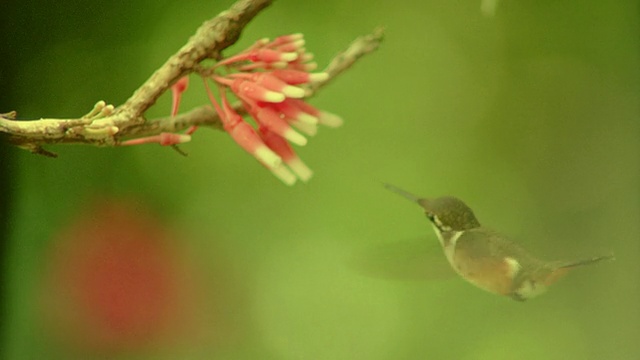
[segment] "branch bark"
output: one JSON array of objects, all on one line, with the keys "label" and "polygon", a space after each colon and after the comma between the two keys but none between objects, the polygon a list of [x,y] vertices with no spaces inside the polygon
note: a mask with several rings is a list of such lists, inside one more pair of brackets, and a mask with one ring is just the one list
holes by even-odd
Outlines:
[{"label": "branch bark", "polygon": [[[195,125],[222,129],[219,117],[212,108],[207,105],[198,107],[174,117],[167,117],[147,120],[143,115],[171,85],[184,76],[198,71],[199,64],[206,59],[219,59],[222,51],[237,41],[244,27],[262,10],[271,4],[273,0],[239,0],[232,7],[202,24],[184,46],[173,55],[142,84],[125,103],[116,108],[99,101],[89,113],[79,118],[59,119],[44,119],[28,121],[15,120],[15,111],[0,115],[0,134],[10,143],[35,153],[50,156],[56,155],[43,149],[42,145],[59,144],[88,144],[98,146],[117,146],[124,139],[155,135],[165,132],[177,132]],[[380,27],[371,34],[358,38],[346,49],[337,55],[325,70],[330,75],[328,79],[314,85],[310,91],[311,95],[354,64],[361,57],[376,50],[382,40],[383,32]],[[239,104],[235,107],[241,114],[244,110]]]}]

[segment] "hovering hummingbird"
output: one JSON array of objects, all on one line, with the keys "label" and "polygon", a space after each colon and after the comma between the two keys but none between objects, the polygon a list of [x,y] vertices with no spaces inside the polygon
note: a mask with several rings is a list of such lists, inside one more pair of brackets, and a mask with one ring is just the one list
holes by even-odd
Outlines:
[{"label": "hovering hummingbird", "polygon": [[431,199],[421,198],[389,184],[383,184],[386,188],[420,205],[431,222],[448,261],[451,266],[461,277],[478,287],[493,293],[510,297],[519,301],[524,301],[539,295],[546,291],[547,287],[563,276],[572,268],[597,262],[608,259],[613,259],[612,255],[595,257],[576,261],[545,261],[537,258],[501,234],[481,225],[470,208],[458,198],[448,196]]}]

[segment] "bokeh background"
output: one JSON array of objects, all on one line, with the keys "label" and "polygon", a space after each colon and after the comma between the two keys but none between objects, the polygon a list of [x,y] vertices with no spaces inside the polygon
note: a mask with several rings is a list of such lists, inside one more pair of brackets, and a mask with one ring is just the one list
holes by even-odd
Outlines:
[{"label": "bokeh background", "polygon": [[[383,46],[319,93],[311,102],[346,119],[341,130],[323,129],[299,154],[316,173],[310,183],[287,188],[219,131],[203,129],[184,147],[188,158],[156,145],[111,149],[76,146],[49,146],[60,158],[50,159],[1,146],[0,230],[2,234],[2,298],[0,358],[11,359],[127,358],[131,359],[640,359],[640,6],[636,0],[567,2],[519,0],[502,0],[494,17],[482,16],[479,0],[381,2],[346,0],[307,1],[279,0],[255,19],[229,54],[261,38],[302,31],[321,67],[356,37],[384,24],[387,30]],[[99,100],[119,105],[206,20],[229,6],[232,1],[2,1],[0,113],[16,109],[21,119],[82,116]],[[435,239],[420,209],[384,190],[380,183],[390,182],[425,196],[453,194],[469,202],[482,222],[509,234],[533,252],[547,258],[575,258],[615,252],[617,261],[577,270],[538,299],[523,304],[489,294],[435,268],[444,264]],[[181,105],[185,110],[208,102],[199,82],[194,80]],[[166,117],[171,106],[167,94],[146,115]]]}]

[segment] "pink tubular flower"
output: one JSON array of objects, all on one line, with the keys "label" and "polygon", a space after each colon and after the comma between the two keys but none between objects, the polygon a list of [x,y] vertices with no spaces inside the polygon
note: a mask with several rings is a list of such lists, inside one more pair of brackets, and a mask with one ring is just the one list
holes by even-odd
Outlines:
[{"label": "pink tubular flower", "polygon": [[172,96],[172,107],[171,116],[175,116],[178,111],[181,99],[182,93],[186,91],[188,87],[189,81],[189,76],[184,76],[171,86]]},{"label": "pink tubular flower", "polygon": [[268,90],[282,94],[286,97],[293,98],[302,98],[306,95],[304,89],[289,84],[278,77],[273,75],[273,72],[260,72],[251,74],[245,73],[237,73],[229,75],[229,77],[236,78],[243,78],[252,82]]},{"label": "pink tubular flower", "polygon": [[252,155],[264,165],[270,169],[281,164],[282,160],[277,155],[267,148],[265,144],[260,139],[253,127],[246,123],[240,115],[230,105],[223,91],[221,92],[222,96],[222,109],[209,91],[211,101],[220,117],[225,131],[231,135],[235,142]]},{"label": "pink tubular flower", "polygon": [[[274,103],[282,102],[287,97],[283,94],[275,91],[272,91],[251,80],[236,79],[231,82],[231,90],[241,98],[251,101],[260,101]],[[227,82],[220,79],[216,79],[222,83]]]},{"label": "pink tubular flower", "polygon": [[167,146],[176,145],[188,142],[191,140],[190,134],[161,133],[160,134],[136,139],[128,140],[121,143],[120,146],[128,146],[145,144],[150,143],[157,143],[163,146]]},{"label": "pink tubular flower", "polygon": [[[299,158],[289,143],[304,146],[308,141],[302,133],[308,136],[316,135],[318,124],[336,128],[342,124],[342,119],[336,115],[319,110],[305,102],[304,97],[308,94],[307,85],[328,79],[328,73],[309,73],[317,67],[312,54],[306,52],[303,34],[292,34],[278,37],[271,41],[262,38],[245,50],[233,56],[221,60],[213,68],[214,72],[210,78],[220,86],[221,107],[205,83],[210,99],[222,122],[224,128],[238,144],[253,156],[286,184],[294,184],[296,177],[306,183],[313,173]],[[224,93],[227,88],[240,100],[247,113],[252,117],[259,130],[258,132],[241,117],[230,105]]]},{"label": "pink tubular flower", "polygon": [[298,178],[304,182],[307,182],[311,177],[313,173],[300,159],[295,153],[287,141],[277,134],[264,127],[260,127],[260,135],[267,146],[282,158],[285,164],[295,173]]},{"label": "pink tubular flower", "polygon": [[279,113],[270,106],[263,106],[257,108],[252,114],[259,124],[291,142],[297,145],[303,146],[307,144],[307,140],[304,136],[292,129],[285,119],[283,119]]},{"label": "pink tubular flower", "polygon": [[294,85],[301,84],[318,81],[325,81],[328,77],[328,73],[315,73],[315,74],[297,70],[289,69],[277,69],[272,71],[271,70],[271,75],[276,77],[288,84]]}]

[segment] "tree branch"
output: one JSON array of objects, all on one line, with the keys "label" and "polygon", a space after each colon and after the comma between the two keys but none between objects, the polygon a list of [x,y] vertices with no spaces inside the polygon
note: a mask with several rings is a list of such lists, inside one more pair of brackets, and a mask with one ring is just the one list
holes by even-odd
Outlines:
[{"label": "tree branch", "polygon": [[324,86],[332,80],[348,69],[363,56],[377,50],[383,39],[384,33],[384,27],[376,27],[372,33],[360,37],[355,40],[344,50],[335,56],[324,71],[330,75],[326,80],[314,83],[311,90],[315,93],[320,88]]},{"label": "tree branch", "polygon": [[257,13],[271,4],[272,0],[241,0],[234,4],[231,8],[212,19],[204,22],[196,32],[182,48],[164,63],[125,103],[118,111],[127,111],[132,118],[137,118],[145,112],[166,90],[172,84],[185,75],[193,71],[200,62],[208,58],[218,58],[220,52],[237,41],[242,30]]},{"label": "tree branch", "polygon": [[[56,155],[43,149],[42,145],[55,144],[88,144],[98,146],[118,146],[123,139],[135,137],[150,136],[166,132],[176,132],[196,125],[222,129],[219,117],[207,104],[175,116],[148,120],[143,115],[170,86],[185,75],[196,72],[201,62],[207,59],[219,59],[221,51],[236,42],[245,26],[263,9],[271,4],[272,0],[239,0],[230,9],[203,23],[185,45],[173,55],[141,85],[125,103],[117,108],[99,101],[89,113],[79,118],[63,119],[44,119],[29,121],[15,120],[15,112],[0,114],[0,133],[8,142],[37,154],[53,156]],[[325,70],[329,74],[329,78],[315,84],[309,91],[310,96],[354,64],[359,58],[377,49],[382,39],[382,29],[378,28],[371,34],[358,38],[345,50],[337,55]],[[246,111],[238,104],[235,109],[242,114]]]}]

